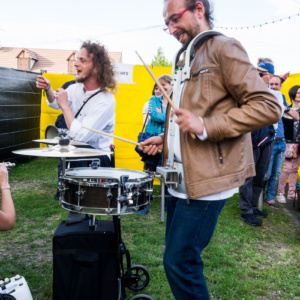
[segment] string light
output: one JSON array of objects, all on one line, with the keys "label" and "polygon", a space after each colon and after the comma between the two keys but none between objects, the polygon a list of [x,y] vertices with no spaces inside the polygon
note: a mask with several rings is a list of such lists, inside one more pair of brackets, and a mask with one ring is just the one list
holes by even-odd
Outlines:
[{"label": "string light", "polygon": [[228,29],[233,30],[244,29],[255,28],[265,26],[271,24],[272,24],[283,21],[283,20],[287,20],[298,16],[299,18],[300,14],[300,13],[297,13],[297,14],[283,18],[276,20],[268,22],[263,23],[261,24],[249,26],[233,27],[228,27],[218,26],[214,28],[216,28],[230,30]]}]

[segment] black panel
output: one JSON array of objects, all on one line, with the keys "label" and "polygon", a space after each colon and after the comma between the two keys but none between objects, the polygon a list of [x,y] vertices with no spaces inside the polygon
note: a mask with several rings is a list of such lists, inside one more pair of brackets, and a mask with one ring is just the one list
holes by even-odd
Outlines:
[{"label": "black panel", "polygon": [[13,150],[39,147],[39,143],[31,142],[35,139],[39,139],[40,135],[41,94],[41,90],[36,88],[36,79],[38,73],[36,73],[0,67],[0,161],[11,161],[17,156],[12,153]]}]

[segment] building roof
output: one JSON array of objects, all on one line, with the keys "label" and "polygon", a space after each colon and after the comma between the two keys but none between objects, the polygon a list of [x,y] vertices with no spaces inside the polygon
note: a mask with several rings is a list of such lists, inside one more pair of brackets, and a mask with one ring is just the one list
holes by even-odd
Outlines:
[{"label": "building roof", "polygon": [[[47,49],[24,48],[2,47],[0,49],[0,66],[2,67],[13,68],[18,69],[18,58],[20,54],[25,53],[26,57],[30,58],[35,61],[30,71],[36,72],[40,72],[41,70],[45,70],[49,73],[61,74],[68,73],[68,60],[74,53],[77,54],[77,50],[69,50]],[[110,57],[114,63],[122,63],[122,52],[109,52]]]}]

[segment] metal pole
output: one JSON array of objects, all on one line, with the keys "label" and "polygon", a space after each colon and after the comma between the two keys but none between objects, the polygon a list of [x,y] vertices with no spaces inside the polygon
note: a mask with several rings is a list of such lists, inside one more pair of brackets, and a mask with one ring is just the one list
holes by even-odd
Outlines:
[{"label": "metal pole", "polygon": [[164,217],[165,201],[165,186],[163,177],[161,177],[160,180],[160,189],[161,205],[161,221],[164,221]]}]

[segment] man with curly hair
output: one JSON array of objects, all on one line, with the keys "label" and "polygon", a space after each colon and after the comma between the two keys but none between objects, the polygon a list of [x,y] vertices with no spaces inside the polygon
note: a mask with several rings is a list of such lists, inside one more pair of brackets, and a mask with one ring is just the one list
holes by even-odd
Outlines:
[{"label": "man with curly hair", "polygon": [[[117,86],[113,65],[105,48],[98,43],[93,43],[89,41],[83,43],[74,64],[76,71],[75,84],[70,85],[67,89],[59,88],[54,92],[51,87],[50,81],[42,76],[37,76],[37,87],[45,90],[47,94],[47,102],[48,106],[58,110],[62,110],[69,132],[70,137],[77,141],[89,144],[92,148],[109,151],[109,147],[113,142],[112,138],[92,132],[82,127],[87,127],[113,134],[115,126],[115,99],[112,93],[108,89],[114,92]],[[101,162],[102,167],[109,166],[110,162],[108,157],[104,156]],[[83,107],[77,117],[75,115]],[[82,106],[88,100],[87,105]]]}]

